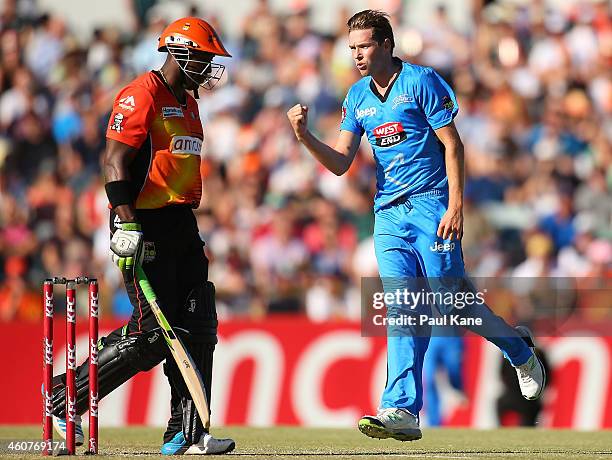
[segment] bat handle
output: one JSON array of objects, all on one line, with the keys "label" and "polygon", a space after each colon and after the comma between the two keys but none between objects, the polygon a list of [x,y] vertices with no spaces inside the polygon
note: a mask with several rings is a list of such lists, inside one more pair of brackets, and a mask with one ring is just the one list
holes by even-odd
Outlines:
[{"label": "bat handle", "polygon": [[136,274],[138,282],[141,288],[144,293],[145,297],[149,302],[157,300],[155,293],[149,282],[147,277],[141,265],[136,266]]}]

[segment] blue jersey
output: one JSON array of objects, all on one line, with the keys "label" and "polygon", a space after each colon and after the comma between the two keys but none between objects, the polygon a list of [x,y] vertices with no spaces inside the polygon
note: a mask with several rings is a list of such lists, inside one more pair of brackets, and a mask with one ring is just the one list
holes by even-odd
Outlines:
[{"label": "blue jersey", "polygon": [[373,150],[377,171],[377,192],[373,206],[377,210],[400,197],[439,189],[447,192],[447,178],[444,157],[444,148],[433,131],[450,123],[458,112],[458,106],[452,89],[433,69],[404,62],[400,73],[387,91],[386,97],[382,97],[376,89],[371,77],[364,77],[351,87],[342,106],[342,120],[340,129],[352,132],[360,136],[365,132]]}]

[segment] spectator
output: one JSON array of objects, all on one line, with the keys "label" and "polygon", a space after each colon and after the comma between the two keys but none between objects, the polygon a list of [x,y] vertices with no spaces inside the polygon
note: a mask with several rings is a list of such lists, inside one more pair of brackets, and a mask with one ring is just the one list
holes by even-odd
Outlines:
[{"label": "spectator", "polygon": [[277,209],[274,213],[269,231],[254,241],[251,252],[251,262],[253,269],[255,285],[261,294],[270,299],[267,311],[274,312],[297,312],[301,310],[303,287],[303,271],[307,262],[307,251],[304,242],[295,236],[294,220],[290,209]]},{"label": "spectator", "polygon": [[[444,7],[434,8],[430,20],[409,29],[398,1],[394,21],[398,27],[397,48],[417,64],[432,65],[457,88],[460,111],[455,122],[465,141],[466,173],[464,258],[477,275],[610,277],[611,263],[607,249],[612,237],[612,56],[608,50],[612,25],[610,3],[570,2],[562,7],[550,2],[534,2],[514,7],[507,2],[477,2],[473,10],[473,26],[468,32],[459,29]],[[303,312],[318,320],[338,317],[359,318],[361,277],[377,274],[371,239],[373,182],[378,170],[368,146],[362,148],[348,173],[341,178],[323,171],[297,146],[284,114],[298,98],[312,105],[309,117],[322,139],[335,138],[343,95],[358,77],[346,45],[344,19],[325,32],[315,29],[310,10],[301,1],[282,12],[269,0],[256,0],[242,21],[233,21],[232,68],[217,89],[200,94],[201,113],[207,128],[201,164],[205,196],[196,215],[209,246],[211,277],[217,284],[221,315],[259,315],[275,311]],[[99,277],[102,301],[122,315],[122,298],[115,298],[119,280],[107,257],[109,227],[104,218],[107,206],[99,164],[108,114],[115,93],[139,71],[156,67],[158,53],[150,51],[174,3],[130,2],[135,27],[123,33],[114,25],[99,27],[78,43],[60,15],[42,12],[36,2],[4,1],[0,14],[0,292],[27,292],[21,298],[37,298],[41,278],[80,271]],[[524,292],[526,308],[504,295],[504,305],[518,317],[530,318],[535,301]],[[601,300],[586,297],[578,306],[601,305]],[[351,17],[350,6],[337,17]],[[610,315],[611,310],[599,309],[597,315]],[[30,317],[11,313],[4,318]]]}]

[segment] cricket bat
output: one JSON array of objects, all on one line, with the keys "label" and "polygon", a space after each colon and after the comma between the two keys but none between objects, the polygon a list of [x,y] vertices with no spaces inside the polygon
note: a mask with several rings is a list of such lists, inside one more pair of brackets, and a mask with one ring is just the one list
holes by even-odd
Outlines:
[{"label": "cricket bat", "polygon": [[180,338],[174,332],[164,315],[157,300],[157,297],[151,286],[145,273],[141,266],[137,266],[136,271],[137,280],[162,330],[163,336],[180,371],[193,400],[203,425],[206,430],[209,428],[210,424],[209,412],[204,383],[198,370]]}]

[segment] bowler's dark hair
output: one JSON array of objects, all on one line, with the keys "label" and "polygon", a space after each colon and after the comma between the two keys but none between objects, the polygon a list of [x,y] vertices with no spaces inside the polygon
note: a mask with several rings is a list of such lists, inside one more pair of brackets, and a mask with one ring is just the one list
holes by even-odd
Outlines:
[{"label": "bowler's dark hair", "polygon": [[376,10],[364,10],[353,15],[347,22],[349,33],[354,30],[372,29],[372,38],[380,45],[382,45],[385,39],[389,39],[391,43],[391,53],[395,45],[393,33],[388,14],[384,12]]}]

